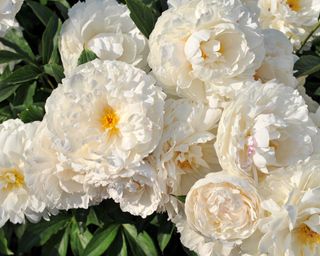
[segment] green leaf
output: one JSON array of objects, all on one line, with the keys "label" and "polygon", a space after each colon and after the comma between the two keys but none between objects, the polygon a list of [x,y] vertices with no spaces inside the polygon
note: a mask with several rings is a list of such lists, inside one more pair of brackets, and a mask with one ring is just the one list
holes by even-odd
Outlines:
[{"label": "green leaf", "polygon": [[303,55],[305,56],[301,56],[300,58],[295,64],[294,70],[295,70],[299,71],[294,75],[297,77],[299,77],[309,75],[317,72],[320,71],[320,57],[311,55]]},{"label": "green leaf", "polygon": [[185,247],[183,247],[184,252],[189,256],[197,256],[197,254],[193,251],[192,251]]},{"label": "green leaf", "polygon": [[167,221],[161,225],[158,229],[157,239],[158,241],[159,247],[163,253],[168,244],[172,236],[172,235],[174,228],[174,226],[169,222]]},{"label": "green leaf", "polygon": [[25,123],[27,123],[35,121],[41,121],[43,118],[45,112],[43,108],[43,107],[35,105],[31,105],[28,107],[19,114],[19,118]]},{"label": "green leaf", "polygon": [[130,11],[130,16],[136,25],[143,34],[148,38],[152,31],[154,27],[158,17],[160,14],[155,12],[154,9],[147,5],[141,0],[126,0],[127,5]]},{"label": "green leaf", "polygon": [[137,230],[135,226],[131,224],[123,224],[124,230],[125,235],[129,243],[130,248],[133,255],[138,256],[157,256],[158,254],[157,250],[150,236],[144,231],[138,234]]},{"label": "green leaf", "polygon": [[14,105],[29,105],[33,104],[33,97],[35,94],[35,92],[37,84],[38,83],[34,82],[33,83],[19,87],[16,91],[14,95],[14,99],[10,102]]},{"label": "green leaf", "polygon": [[42,36],[41,45],[41,54],[43,63],[45,63],[45,64],[49,62],[51,56],[54,49],[54,40],[59,27],[59,20],[56,15],[52,15],[50,19]]},{"label": "green leaf", "polygon": [[84,250],[88,244],[90,240],[91,240],[93,235],[87,229],[83,232],[80,231],[78,223],[75,221],[73,221],[71,227],[70,237],[70,241],[71,249],[74,255],[83,255]]},{"label": "green leaf", "polygon": [[89,213],[87,216],[86,225],[87,226],[92,225],[90,224],[100,227],[104,226],[103,225],[103,224],[98,218],[94,210],[94,208],[90,208]]},{"label": "green leaf", "polygon": [[12,49],[13,49],[16,54],[20,55],[21,59],[22,59],[29,63],[34,64],[35,64],[35,57],[30,47],[23,37],[19,35],[12,30],[11,30],[6,33],[5,39],[0,37],[0,42],[4,45]]},{"label": "green leaf", "polygon": [[127,256],[128,254],[126,242],[123,232],[118,232],[117,236],[115,240],[112,244],[108,249],[106,253],[106,255],[112,255],[123,256]]},{"label": "green leaf", "polygon": [[108,248],[114,240],[117,234],[119,229],[119,225],[115,224],[112,224],[106,228],[100,229],[96,232],[85,249],[83,255],[90,256],[95,256],[102,255]]},{"label": "green leaf", "polygon": [[30,81],[35,80],[38,78],[41,73],[41,70],[33,66],[29,65],[25,65],[20,68],[17,69],[11,73],[8,77],[1,81],[0,82],[0,89],[3,85],[8,84],[12,84],[10,85],[18,84]]},{"label": "green leaf", "polygon": [[6,237],[5,234],[4,230],[1,227],[0,232],[0,253],[6,255],[13,255],[13,253],[8,247],[8,242]]},{"label": "green leaf", "polygon": [[0,109],[0,123],[4,123],[3,122],[12,118],[12,114],[10,110],[10,107],[7,106]]},{"label": "green leaf", "polygon": [[93,60],[97,58],[97,55],[92,51],[88,49],[84,49],[81,54],[78,60],[78,65],[80,65],[88,62]]},{"label": "green leaf", "polygon": [[60,83],[63,78],[65,77],[63,71],[63,67],[60,65],[53,63],[49,64],[44,65],[44,71],[55,79],[57,83]]},{"label": "green leaf", "polygon": [[178,195],[180,196],[171,194],[171,196],[173,196],[178,200],[183,203],[185,203],[186,197],[185,195]]},{"label": "green leaf", "polygon": [[47,7],[37,2],[33,1],[27,1],[28,6],[29,6],[37,17],[43,24],[45,27],[48,24],[51,17],[54,16],[54,13]]},{"label": "green leaf", "polygon": [[56,234],[61,230],[65,228],[68,223],[70,217],[69,216],[64,214],[60,214],[60,215],[54,217],[49,221],[44,221],[44,220],[36,224],[30,225],[27,230],[23,235],[20,241],[18,249],[21,252],[28,252],[35,246],[41,246],[45,244],[52,236]]},{"label": "green leaf", "polygon": [[5,85],[0,87],[0,102],[4,101],[5,100],[11,96],[19,87],[19,85]]},{"label": "green leaf", "polygon": [[21,59],[21,56],[18,54],[14,52],[5,50],[0,50],[0,64],[6,63],[12,61],[17,61]]},{"label": "green leaf", "polygon": [[57,247],[58,251],[58,255],[61,256],[66,256],[67,254],[68,245],[69,239],[69,228],[66,228],[66,229]]}]

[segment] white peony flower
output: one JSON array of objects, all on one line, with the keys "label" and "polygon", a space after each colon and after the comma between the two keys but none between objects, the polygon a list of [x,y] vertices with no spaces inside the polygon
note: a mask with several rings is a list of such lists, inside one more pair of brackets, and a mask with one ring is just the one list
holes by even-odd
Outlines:
[{"label": "white peony flower", "polygon": [[118,203],[120,203],[120,206],[123,211],[130,212],[131,214],[140,216],[144,218],[153,213],[157,210],[160,203],[162,199],[162,186],[160,182],[155,167],[150,164],[146,161],[147,162],[142,162],[123,170],[115,177],[111,179],[108,186],[108,190],[111,198],[112,198]]},{"label": "white peony flower", "polygon": [[26,216],[30,221],[35,222],[39,221],[42,216],[46,206],[44,203],[39,201],[34,194],[30,191],[25,182],[26,175],[25,171],[24,156],[24,152],[30,143],[34,135],[39,122],[36,122],[24,125],[20,119],[6,121],[0,125],[0,187],[1,191],[0,196],[0,227],[4,225],[9,220],[13,223],[24,223]]},{"label": "white peony flower", "polygon": [[266,178],[265,182],[260,185],[263,189],[262,194],[265,200],[262,203],[262,207],[266,210],[267,214],[265,218],[261,220],[260,230],[264,234],[259,243],[259,248],[260,252],[268,253],[268,255],[279,256],[287,255],[290,256],[315,256],[320,254],[320,195],[320,156],[316,154],[311,160],[298,165],[283,169],[279,169]]},{"label": "white peony flower", "polygon": [[126,6],[117,2],[116,0],[88,0],[85,2],[79,2],[72,7],[69,11],[69,19],[65,21],[61,29],[60,52],[66,76],[71,74],[72,70],[77,66],[78,59],[85,47],[91,50],[102,60],[117,60],[129,63],[141,68],[145,69],[147,65],[147,61],[148,47],[146,38],[143,36],[129,16],[130,12]]},{"label": "white peony flower", "polygon": [[258,0],[258,5],[260,9],[260,23],[263,28],[271,28],[279,30],[283,32],[291,41],[295,46],[295,48],[298,48],[303,40],[305,39],[318,22],[318,19],[320,11],[320,2],[317,0]]},{"label": "white peony flower", "polygon": [[187,196],[185,204],[185,211],[186,217],[178,217],[173,221],[177,223],[178,230],[181,234],[181,240],[184,245],[190,249],[196,251],[200,256],[219,255],[229,255],[235,246],[241,244],[242,240],[248,238],[257,228],[262,211],[260,207],[260,198],[255,188],[248,179],[230,175],[224,171],[214,173],[210,173],[204,178],[197,181],[190,190]]},{"label": "white peony flower", "polygon": [[92,174],[91,170],[79,164],[74,163],[59,151],[60,147],[55,138],[49,131],[47,127],[47,121],[44,119],[37,129],[34,135],[32,144],[26,152],[26,181],[31,191],[39,197],[43,201],[52,208],[68,210],[74,208],[88,208],[89,205],[101,202],[101,200],[109,197],[106,188],[100,184],[94,183],[102,176],[97,172]]},{"label": "white peony flower", "polygon": [[54,141],[59,145],[61,152],[74,161],[78,162],[102,176],[95,182],[102,182],[123,169],[139,162],[156,148],[162,133],[163,120],[164,96],[159,87],[155,86],[155,80],[144,72],[126,63],[115,61],[102,61],[97,59],[77,67],[72,75],[62,81],[58,88],[53,91],[46,104],[46,119],[48,123],[48,128],[55,136]]},{"label": "white peony flower", "polygon": [[294,70],[294,64],[298,57],[293,54],[293,46],[283,33],[279,31],[272,29],[263,30],[265,46],[266,51],[266,55],[260,68],[256,71],[255,78],[257,79],[261,79],[262,82],[266,82],[270,80],[275,79],[279,82],[291,87],[295,88],[298,84],[297,79],[293,76]]},{"label": "white peony flower", "polygon": [[242,5],[239,0],[193,0],[162,12],[149,39],[150,53],[148,59],[149,64],[154,74],[169,94],[188,97],[197,101],[206,101],[206,95],[210,95],[214,92],[227,96],[234,91],[232,83],[241,83],[245,80],[252,79],[255,72],[260,66],[264,57],[263,37],[258,28],[256,23],[247,8]]},{"label": "white peony flower", "polygon": [[267,173],[275,168],[291,165],[308,158],[314,152],[314,146],[312,142],[317,133],[317,129],[309,117],[307,107],[303,99],[298,92],[291,88],[277,83],[273,80],[264,84],[257,82],[252,83],[240,92],[236,100],[226,107],[222,115],[219,125],[215,147],[221,164],[224,169],[251,176],[257,174],[256,171]]},{"label": "white peony flower", "polygon": [[4,35],[8,29],[12,27],[16,27],[17,25],[15,18],[16,15],[20,9],[24,1],[22,0],[1,0],[0,3],[0,36],[4,36]]},{"label": "white peony flower", "polygon": [[166,209],[171,219],[178,211],[178,202],[176,198],[169,195],[174,195],[178,196],[187,194],[191,187],[198,179],[202,178],[209,172],[221,170],[213,145],[215,137],[215,132],[214,128],[216,128],[222,112],[221,108],[211,108],[201,103],[196,103],[186,99],[180,99],[178,100],[168,99],[165,104],[164,131],[162,137],[158,146],[152,155],[157,163],[157,167],[159,171],[159,176],[166,184],[166,199],[164,199]]}]

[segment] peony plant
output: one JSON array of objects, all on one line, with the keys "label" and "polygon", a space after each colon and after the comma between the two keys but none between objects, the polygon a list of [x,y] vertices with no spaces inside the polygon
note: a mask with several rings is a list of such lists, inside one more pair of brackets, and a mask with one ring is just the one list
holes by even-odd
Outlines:
[{"label": "peony plant", "polygon": [[83,0],[0,0],[0,255],[73,255],[77,256],[120,255],[146,256],[169,255],[232,256],[320,256],[320,96],[320,3],[316,0]]}]

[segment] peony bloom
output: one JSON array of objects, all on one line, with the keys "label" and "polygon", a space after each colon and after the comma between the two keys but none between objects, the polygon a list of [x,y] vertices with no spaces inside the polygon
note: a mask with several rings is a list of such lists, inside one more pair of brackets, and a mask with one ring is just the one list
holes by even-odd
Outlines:
[{"label": "peony bloom", "polygon": [[0,36],[4,36],[4,35],[9,28],[17,26],[15,19],[16,14],[17,14],[21,7],[23,3],[23,0],[1,0],[0,3]]},{"label": "peony bloom", "polygon": [[295,88],[298,84],[297,79],[293,76],[294,70],[294,64],[298,57],[293,54],[293,46],[283,33],[279,31],[272,29],[263,30],[265,46],[266,51],[266,55],[260,68],[256,71],[255,78],[259,79],[263,82],[266,82],[270,80],[275,79],[279,82],[291,87]]},{"label": "peony bloom", "polygon": [[39,221],[45,210],[46,205],[38,200],[35,196],[29,189],[25,181],[26,176],[25,169],[25,163],[24,152],[30,143],[31,139],[34,135],[39,122],[36,122],[24,125],[20,119],[6,121],[0,125],[0,187],[1,191],[0,202],[0,227],[2,227],[8,220],[13,223],[24,223],[26,217],[33,222]]},{"label": "peony bloom", "polygon": [[300,46],[301,42],[305,39],[318,22],[318,19],[320,11],[320,2],[317,0],[258,0],[258,6],[260,9],[260,23],[263,28],[271,28],[279,30],[283,32],[294,44],[296,48]]},{"label": "peony bloom", "polygon": [[60,150],[69,158],[99,173],[101,181],[140,161],[155,149],[160,139],[162,133],[164,100],[165,96],[155,84],[154,78],[126,63],[115,61],[102,61],[97,59],[77,67],[72,75],[62,81],[58,88],[53,91],[46,104],[46,112],[47,128],[55,135],[54,142],[59,145]]},{"label": "peony bloom", "polygon": [[129,16],[130,12],[125,5],[117,3],[117,0],[88,0],[85,2],[79,2],[72,7],[69,11],[69,19],[63,24],[61,32],[60,52],[66,76],[68,76],[77,65],[78,59],[85,47],[94,52],[101,60],[117,60],[129,63],[141,68],[145,69],[147,65],[147,61],[148,47],[146,38],[140,32]]},{"label": "peony bloom", "polygon": [[141,162],[135,165],[123,170],[115,177],[111,178],[108,186],[108,190],[111,198],[113,198],[116,202],[120,203],[120,206],[123,211],[130,212],[131,214],[140,216],[144,218],[153,213],[157,210],[160,203],[161,203],[163,190],[162,189],[163,186],[160,182],[155,167],[146,160],[145,162]]},{"label": "peony bloom", "polygon": [[51,208],[67,210],[74,208],[88,208],[89,205],[97,203],[104,199],[109,197],[105,187],[101,184],[94,181],[101,179],[99,172],[92,173],[90,169],[84,167],[83,165],[74,163],[61,152],[64,151],[47,128],[47,121],[44,119],[37,129],[33,138],[32,144],[26,152],[26,181],[31,191]]},{"label": "peony bloom", "polygon": [[229,255],[235,246],[241,244],[241,241],[251,236],[257,228],[262,211],[260,207],[260,198],[255,188],[248,179],[230,175],[224,171],[214,173],[210,173],[204,178],[197,181],[190,190],[187,196],[185,204],[185,217],[178,217],[174,220],[177,224],[178,231],[181,233],[181,240],[184,245],[190,249],[196,251],[200,256],[219,255]]},{"label": "peony bloom", "polygon": [[167,92],[174,95],[185,96],[197,101],[206,101],[206,96],[216,92],[226,97],[234,91],[233,87],[246,80],[253,79],[255,72],[261,65],[265,53],[263,43],[263,37],[248,9],[243,6],[239,0],[192,0],[181,4],[162,13],[157,22],[149,40],[150,53],[148,59],[149,64],[154,74],[161,83]]},{"label": "peony bloom", "polygon": [[260,230],[263,234],[259,244],[259,250],[269,255],[278,256],[288,255],[289,256],[315,256],[320,254],[320,231],[319,227],[320,213],[320,155],[315,155],[309,161],[283,169],[279,169],[266,178],[265,182],[261,184],[262,190],[262,194],[265,200],[261,203],[266,212],[266,217],[261,220]]},{"label": "peony bloom", "polygon": [[308,109],[302,97],[292,88],[279,84],[273,81],[263,84],[256,82],[249,84],[246,88],[241,91],[236,99],[226,107],[222,115],[219,125],[215,147],[221,164],[224,169],[251,176],[257,174],[256,171],[266,173],[278,167],[282,167],[292,165],[309,157],[314,151],[314,146],[312,142],[317,133],[317,129],[309,117]]},{"label": "peony bloom", "polygon": [[158,146],[152,155],[157,163],[157,167],[159,171],[159,176],[166,184],[166,194],[164,201],[166,203],[165,207],[168,212],[169,217],[173,217],[178,211],[178,202],[176,198],[169,195],[186,195],[192,186],[198,179],[202,178],[209,172],[221,170],[213,145],[215,137],[215,131],[222,112],[221,108],[211,108],[201,103],[196,103],[186,99],[180,99],[178,100],[168,99],[165,104],[164,129],[162,137]]}]

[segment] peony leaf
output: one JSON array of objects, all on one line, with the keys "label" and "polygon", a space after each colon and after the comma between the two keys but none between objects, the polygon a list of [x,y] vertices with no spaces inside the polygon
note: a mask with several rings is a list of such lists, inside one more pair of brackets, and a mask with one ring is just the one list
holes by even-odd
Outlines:
[{"label": "peony leaf", "polygon": [[12,49],[13,49],[16,54],[20,55],[20,58],[29,63],[34,65],[36,64],[35,57],[29,45],[25,39],[21,36],[21,34],[16,31],[12,29],[7,32],[4,38],[0,38],[0,42],[4,45]]},{"label": "peony leaf", "polygon": [[136,256],[157,256],[158,254],[157,250],[151,238],[148,234],[147,232],[143,231],[140,233],[138,233],[136,228],[134,225],[130,224],[123,224],[124,230],[125,235],[127,239],[132,253]]},{"label": "peony leaf", "polygon": [[18,250],[21,252],[28,252],[35,246],[39,246],[43,245],[54,235],[58,233],[58,232],[66,227],[69,221],[70,217],[66,214],[60,214],[60,215],[53,217],[50,221],[46,221],[44,220],[36,224],[33,224],[29,226],[26,232],[25,232],[20,240]]},{"label": "peony leaf", "polygon": [[78,59],[78,65],[84,64],[97,58],[97,56],[94,52],[89,49],[84,49],[81,54],[79,58]]},{"label": "peony leaf", "polygon": [[60,83],[63,78],[65,77],[63,71],[63,67],[60,65],[53,63],[49,64],[44,65],[44,71],[55,79],[57,83]]},{"label": "peony leaf", "polygon": [[151,33],[160,14],[158,11],[151,7],[141,0],[126,0],[127,5],[130,11],[130,16],[136,25],[143,34],[148,38]]},{"label": "peony leaf", "polygon": [[107,255],[111,255],[126,256],[128,255],[127,246],[125,238],[123,232],[118,232],[118,234],[115,240],[107,251],[106,254]]},{"label": "peony leaf", "polygon": [[167,221],[161,225],[158,230],[157,238],[159,246],[163,253],[168,244],[172,236],[173,230],[174,232],[174,226],[169,222]]},{"label": "peony leaf", "polygon": [[301,56],[300,58],[295,64],[294,70],[296,70],[299,72],[295,73],[296,78],[297,77],[306,76],[306,75],[310,75],[319,71],[320,71],[320,57],[312,55],[303,55],[305,56]]},{"label": "peony leaf", "polygon": [[29,6],[37,17],[43,24],[45,27],[48,24],[50,19],[54,14],[49,8],[37,2],[33,1],[27,1],[28,6]]},{"label": "peony leaf", "polygon": [[102,255],[109,247],[114,240],[117,234],[119,229],[119,225],[117,224],[113,224],[103,229],[98,229],[98,230],[94,235],[88,244],[83,253],[83,255],[88,256],[95,256]]},{"label": "peony leaf", "polygon": [[81,232],[78,224],[76,221],[73,221],[71,227],[70,237],[70,241],[71,249],[74,255],[83,255],[84,250],[93,236],[90,232],[90,231],[86,229],[84,232]]},{"label": "peony leaf", "polygon": [[56,15],[52,15],[42,36],[41,45],[41,52],[42,60],[44,64],[48,63],[53,52],[55,47],[56,34],[59,32],[60,22]]},{"label": "peony leaf", "polygon": [[13,255],[13,253],[8,247],[8,242],[4,231],[1,227],[0,232],[0,253],[4,255]]},{"label": "peony leaf", "polygon": [[0,64],[1,64],[13,61],[17,61],[21,59],[21,56],[18,54],[14,52],[5,50],[0,50]]},{"label": "peony leaf", "polygon": [[21,120],[25,123],[27,123],[35,121],[41,121],[43,117],[45,112],[44,111],[43,107],[35,105],[31,105],[24,110],[18,115]]}]

